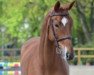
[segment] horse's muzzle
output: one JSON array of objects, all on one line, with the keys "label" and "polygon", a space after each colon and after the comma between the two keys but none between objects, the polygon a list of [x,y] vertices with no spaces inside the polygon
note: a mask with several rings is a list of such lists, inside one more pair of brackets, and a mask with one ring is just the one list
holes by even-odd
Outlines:
[{"label": "horse's muzzle", "polygon": [[68,53],[66,54],[67,60],[72,60],[74,57],[74,52],[70,53]]}]

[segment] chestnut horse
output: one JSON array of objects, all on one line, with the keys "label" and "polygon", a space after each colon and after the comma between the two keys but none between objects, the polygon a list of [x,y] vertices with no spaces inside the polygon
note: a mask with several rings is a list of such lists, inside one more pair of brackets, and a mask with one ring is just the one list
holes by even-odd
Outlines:
[{"label": "chestnut horse", "polygon": [[22,47],[21,52],[21,71],[22,75],[69,75],[69,67],[67,61],[68,60],[69,60],[73,59],[74,55],[73,46],[72,48],[71,31],[73,23],[71,16],[69,15],[69,11],[72,7],[74,4],[74,2],[72,2],[68,4],[61,6],[59,1],[57,1],[53,8],[50,10],[45,18],[42,28],[41,35],[39,38],[32,38],[25,43]]}]

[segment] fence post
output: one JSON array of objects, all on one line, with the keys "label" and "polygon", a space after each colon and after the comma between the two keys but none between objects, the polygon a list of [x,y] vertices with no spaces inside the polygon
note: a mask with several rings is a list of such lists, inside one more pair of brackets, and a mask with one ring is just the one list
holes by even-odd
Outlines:
[{"label": "fence post", "polygon": [[81,56],[80,52],[81,52],[79,48],[78,50],[78,64],[80,64],[81,60]]}]

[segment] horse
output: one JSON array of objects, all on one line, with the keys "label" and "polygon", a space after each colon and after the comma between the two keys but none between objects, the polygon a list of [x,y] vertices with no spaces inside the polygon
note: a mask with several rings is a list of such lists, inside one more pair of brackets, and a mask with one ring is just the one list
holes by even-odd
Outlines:
[{"label": "horse", "polygon": [[69,14],[69,11],[73,6],[75,2],[74,0],[73,2],[63,5],[62,6],[60,1],[57,1],[55,4],[50,10],[45,17],[41,31],[41,33],[40,37],[33,38],[29,39],[26,43],[24,43],[21,49],[21,74],[24,75],[69,75],[69,70],[68,61],[73,59],[74,55],[74,52],[72,44],[72,40],[71,33],[73,24],[73,20]]}]

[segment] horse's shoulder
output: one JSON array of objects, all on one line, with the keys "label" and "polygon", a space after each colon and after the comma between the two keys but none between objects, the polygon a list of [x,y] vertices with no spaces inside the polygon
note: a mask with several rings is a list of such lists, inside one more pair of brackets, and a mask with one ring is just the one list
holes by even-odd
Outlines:
[{"label": "horse's shoulder", "polygon": [[40,40],[40,37],[33,37],[35,38],[31,38],[25,42],[22,46],[21,51],[28,49],[30,46],[32,48],[34,46],[38,44],[39,44]]}]

